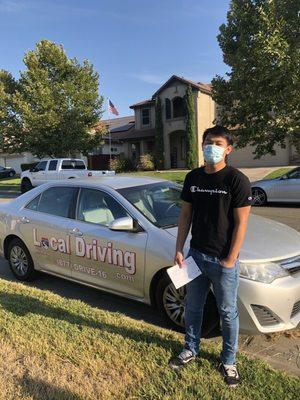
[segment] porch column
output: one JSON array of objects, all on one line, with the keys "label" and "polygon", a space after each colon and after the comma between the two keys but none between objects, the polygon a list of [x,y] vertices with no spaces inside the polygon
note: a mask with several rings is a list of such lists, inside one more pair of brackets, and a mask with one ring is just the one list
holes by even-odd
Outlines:
[{"label": "porch column", "polygon": [[145,142],[146,141],[142,140],[140,142],[140,155],[143,155],[145,152]]},{"label": "porch column", "polygon": [[166,134],[165,136],[164,134],[164,150],[165,154],[164,159],[164,167],[165,169],[169,169],[171,168],[170,151],[170,134]]}]

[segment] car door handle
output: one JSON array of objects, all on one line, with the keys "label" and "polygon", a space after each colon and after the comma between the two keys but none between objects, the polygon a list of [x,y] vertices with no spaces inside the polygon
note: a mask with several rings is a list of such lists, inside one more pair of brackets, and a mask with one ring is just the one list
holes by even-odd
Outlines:
[{"label": "car door handle", "polygon": [[30,220],[24,216],[23,216],[20,221],[20,222],[24,224],[29,223],[30,223]]},{"label": "car door handle", "polygon": [[69,234],[76,236],[83,236],[83,234],[78,228],[74,228],[72,229],[71,229],[67,232],[69,232]]}]

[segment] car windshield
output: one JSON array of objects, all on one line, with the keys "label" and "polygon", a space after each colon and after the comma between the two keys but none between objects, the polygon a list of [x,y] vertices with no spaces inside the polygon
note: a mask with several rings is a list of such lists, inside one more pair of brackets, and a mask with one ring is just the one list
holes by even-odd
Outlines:
[{"label": "car windshield", "polygon": [[139,186],[129,187],[116,190],[121,194],[135,207],[149,220],[155,225],[162,228],[166,228],[176,226],[178,225],[178,218],[182,201],[180,197],[182,186],[171,182],[161,182]]}]

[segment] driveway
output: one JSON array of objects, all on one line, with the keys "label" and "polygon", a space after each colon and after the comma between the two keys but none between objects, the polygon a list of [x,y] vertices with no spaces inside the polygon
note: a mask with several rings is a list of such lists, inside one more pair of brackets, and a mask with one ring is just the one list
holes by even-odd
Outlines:
[{"label": "driveway", "polygon": [[281,168],[292,168],[290,169],[297,167],[295,164],[295,166],[287,165],[288,166],[272,167],[256,167],[242,168],[238,168],[239,170],[245,174],[249,178],[250,182],[263,179],[265,176],[274,171]]}]

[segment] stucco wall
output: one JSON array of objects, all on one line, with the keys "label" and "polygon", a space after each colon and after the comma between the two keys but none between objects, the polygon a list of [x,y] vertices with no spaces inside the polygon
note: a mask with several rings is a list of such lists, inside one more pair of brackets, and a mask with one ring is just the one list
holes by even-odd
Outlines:
[{"label": "stucco wall", "polygon": [[149,108],[150,108],[150,126],[142,126],[141,111],[141,110],[143,107],[136,107],[134,111],[135,113],[135,128],[139,130],[140,129],[145,129],[154,128],[155,126],[155,108],[154,104],[149,105],[151,106],[145,105],[144,107]]},{"label": "stucco wall", "polygon": [[289,165],[289,157],[290,151],[288,141],[286,148],[282,149],[279,145],[274,146],[274,150],[276,151],[276,155],[270,155],[270,154],[263,156],[259,159],[254,159],[254,154],[252,154],[256,146],[247,146],[241,149],[234,148],[228,157],[229,164],[235,167],[255,167],[274,166],[278,166]]},{"label": "stucco wall", "polygon": [[197,111],[196,115],[197,121],[198,143],[198,148],[199,158],[198,165],[203,165],[204,163],[202,148],[202,139],[204,131],[208,128],[214,126],[213,122],[216,116],[216,107],[215,103],[212,98],[208,95],[198,91],[197,96]]}]

